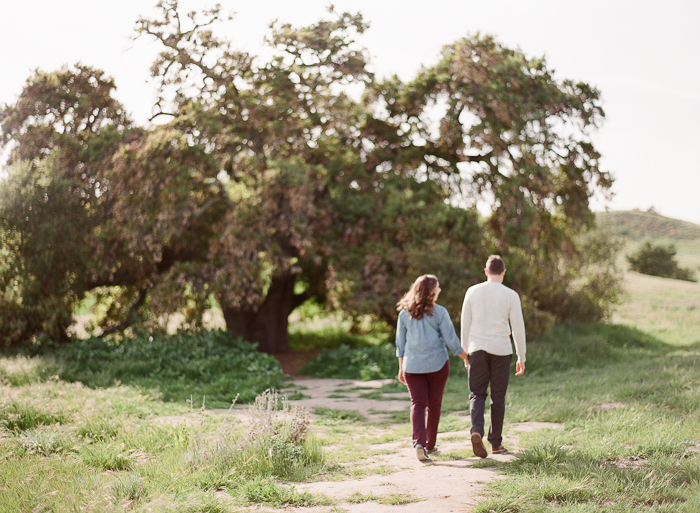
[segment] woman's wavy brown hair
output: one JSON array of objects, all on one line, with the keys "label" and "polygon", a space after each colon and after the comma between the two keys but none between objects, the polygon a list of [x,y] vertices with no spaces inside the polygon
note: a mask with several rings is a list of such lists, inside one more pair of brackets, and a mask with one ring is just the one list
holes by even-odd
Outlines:
[{"label": "woman's wavy brown hair", "polygon": [[397,304],[397,310],[401,310],[406,309],[412,318],[420,320],[424,314],[432,317],[435,304],[434,292],[438,284],[438,280],[436,276],[432,275],[421,275],[413,284],[410,289],[401,299]]}]

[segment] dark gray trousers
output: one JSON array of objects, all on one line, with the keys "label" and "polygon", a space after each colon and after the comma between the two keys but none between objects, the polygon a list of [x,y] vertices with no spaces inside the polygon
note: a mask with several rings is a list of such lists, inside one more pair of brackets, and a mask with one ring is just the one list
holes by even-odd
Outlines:
[{"label": "dark gray trousers", "polygon": [[476,351],[469,354],[469,367],[470,409],[472,424],[471,432],[477,432],[484,437],[484,412],[486,399],[490,384],[490,407],[491,421],[488,436],[488,440],[492,447],[499,447],[502,443],[502,433],[505,409],[505,398],[508,385],[512,355],[501,356],[488,353],[484,351]]}]

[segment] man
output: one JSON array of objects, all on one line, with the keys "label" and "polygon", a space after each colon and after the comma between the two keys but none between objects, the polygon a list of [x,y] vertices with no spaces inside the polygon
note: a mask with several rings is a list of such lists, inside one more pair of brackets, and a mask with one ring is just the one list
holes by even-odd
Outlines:
[{"label": "man", "polygon": [[494,455],[506,452],[502,444],[502,433],[505,408],[505,400],[513,351],[510,338],[512,332],[518,358],[516,365],[516,376],[522,375],[525,370],[526,337],[520,299],[516,292],[502,284],[506,270],[501,256],[491,255],[487,261],[485,271],[487,281],[469,288],[466,293],[461,314],[461,342],[468,354],[470,399],[470,407],[472,423],[471,440],[474,454],[484,459],[488,454],[482,440],[484,433],[484,410],[489,384],[491,400],[490,405],[491,421],[488,437]]}]

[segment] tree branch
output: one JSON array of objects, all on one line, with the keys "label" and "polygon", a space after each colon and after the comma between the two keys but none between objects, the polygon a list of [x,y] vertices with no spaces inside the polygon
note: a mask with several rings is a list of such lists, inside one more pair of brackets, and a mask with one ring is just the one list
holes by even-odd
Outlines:
[{"label": "tree branch", "polygon": [[146,299],[148,290],[152,287],[148,286],[140,291],[137,299],[130,309],[126,319],[121,323],[115,326],[105,329],[103,333],[97,338],[102,338],[113,333],[124,331],[134,323],[137,311],[144,303]]}]

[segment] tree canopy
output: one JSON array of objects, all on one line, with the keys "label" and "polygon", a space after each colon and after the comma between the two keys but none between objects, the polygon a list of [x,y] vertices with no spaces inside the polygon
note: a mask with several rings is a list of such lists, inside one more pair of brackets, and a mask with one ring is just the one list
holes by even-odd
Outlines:
[{"label": "tree canopy", "polygon": [[[445,47],[438,63],[423,69],[407,84],[394,77],[378,79],[367,70],[367,52],[355,41],[368,27],[360,14],[338,13],[305,28],[276,23],[267,41],[275,53],[268,61],[234,49],[213,31],[221,17],[220,8],[183,14],[176,0],[160,2],[158,17],[137,20],[137,35],[155,40],[163,48],[151,70],[158,88],[153,119],[163,123],[137,128],[113,96],[114,82],[100,71],[83,65],[31,75],[17,103],[0,109],[2,144],[11,148],[8,185],[0,199],[0,301],[9,321],[0,333],[9,344],[41,335],[64,339],[73,306],[90,290],[104,308],[103,329],[122,329],[138,319],[156,324],[163,314],[184,310],[188,323],[196,326],[213,299],[221,306],[228,329],[268,351],[285,351],[288,315],[310,297],[350,314],[394,321],[396,301],[419,273],[436,273],[441,280],[444,302],[456,316],[465,288],[479,280],[486,254],[500,252],[514,271],[512,285],[532,301],[533,307],[564,318],[561,298],[589,297],[588,315],[602,315],[606,305],[595,292],[581,296],[580,291],[612,276],[599,266],[583,281],[578,270],[595,265],[578,236],[594,223],[589,206],[591,195],[609,190],[612,178],[601,169],[590,136],[604,118],[598,91],[585,84],[556,80],[543,59],[530,59],[487,36],[475,35]],[[485,220],[475,208],[479,201],[491,204],[492,212]]]}]

